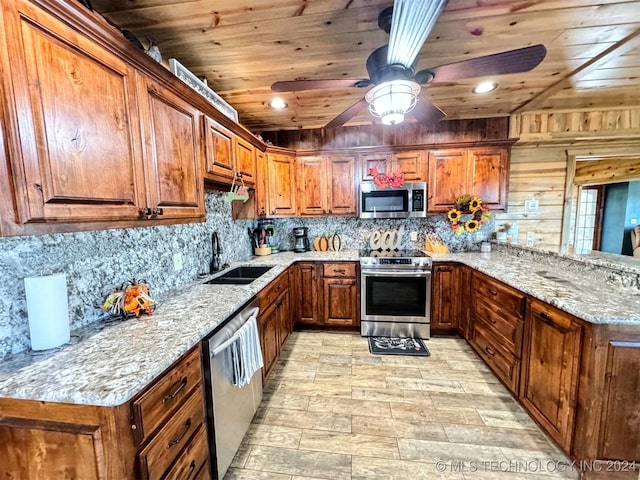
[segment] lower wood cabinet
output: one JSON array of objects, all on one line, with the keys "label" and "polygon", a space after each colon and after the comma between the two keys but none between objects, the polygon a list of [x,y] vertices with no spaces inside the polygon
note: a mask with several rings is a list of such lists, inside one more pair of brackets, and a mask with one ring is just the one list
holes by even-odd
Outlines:
[{"label": "lower wood cabinet", "polygon": [[39,480],[66,478],[87,480],[94,479],[134,479],[185,478],[188,472],[198,473],[204,479],[209,478],[208,460],[209,452],[205,421],[205,407],[202,384],[201,353],[199,345],[176,362],[149,386],[127,403],[112,407],[56,403],[0,398],[0,478]]},{"label": "lower wood cabinet", "polygon": [[301,262],[293,266],[296,270],[296,283],[295,304],[292,309],[294,313],[294,323],[300,323],[310,325],[318,325],[352,327],[360,325],[358,264],[354,262]]},{"label": "lower wood cabinet", "polygon": [[264,365],[263,370],[263,382],[267,379],[278,359],[284,344],[292,329],[289,295],[289,271],[285,271],[265,289],[258,294],[260,309],[258,325]]},{"label": "lower wood cabinet", "polygon": [[520,399],[530,412],[556,442],[566,450],[570,450],[576,409],[582,341],[582,324],[570,315],[541,302],[532,299],[528,308],[526,344],[520,393]]},{"label": "lower wood cabinet", "polygon": [[433,331],[458,329],[458,325],[461,321],[465,300],[470,295],[464,290],[469,290],[469,283],[462,283],[462,266],[455,263],[438,263],[433,265],[432,274],[431,315],[431,330]]}]

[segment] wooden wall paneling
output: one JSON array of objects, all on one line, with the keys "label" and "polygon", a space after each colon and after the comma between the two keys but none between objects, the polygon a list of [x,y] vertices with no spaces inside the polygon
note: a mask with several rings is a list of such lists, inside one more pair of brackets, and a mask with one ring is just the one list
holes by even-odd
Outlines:
[{"label": "wooden wall paneling", "polygon": [[357,212],[357,203],[358,182],[356,178],[356,156],[329,156],[326,161],[326,175],[328,207],[328,213],[334,215],[355,215]]},{"label": "wooden wall paneling", "polygon": [[603,160],[583,161],[576,162],[575,167],[575,176],[573,183],[577,185],[604,184],[637,180],[640,176],[640,156],[633,158],[619,158]]},{"label": "wooden wall paneling", "polygon": [[147,165],[148,205],[153,210],[162,208],[162,213],[158,216],[169,217],[187,216],[191,217],[204,216],[204,198],[202,182],[203,148],[200,121],[200,111],[170,90],[157,82],[140,76],[138,81],[142,118],[141,122],[145,141],[144,155]]}]

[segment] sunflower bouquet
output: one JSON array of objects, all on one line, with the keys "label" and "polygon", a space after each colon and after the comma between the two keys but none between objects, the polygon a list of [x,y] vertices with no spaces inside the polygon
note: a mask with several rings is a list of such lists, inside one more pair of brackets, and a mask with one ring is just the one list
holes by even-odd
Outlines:
[{"label": "sunflower bouquet", "polygon": [[[486,205],[483,204],[482,200],[478,197],[466,194],[458,197],[454,203],[454,206],[448,212],[447,216],[451,224],[451,228],[457,235],[461,235],[464,231],[471,232],[478,231],[481,225],[491,217],[491,213]],[[467,218],[465,221],[462,217]]]}]

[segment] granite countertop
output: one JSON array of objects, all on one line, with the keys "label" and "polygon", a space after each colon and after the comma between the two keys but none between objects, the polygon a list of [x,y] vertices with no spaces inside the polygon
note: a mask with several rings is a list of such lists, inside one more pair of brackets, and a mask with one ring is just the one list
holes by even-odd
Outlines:
[{"label": "granite countertop", "polygon": [[[233,263],[230,268],[242,265],[273,265],[272,269],[249,285],[206,285],[202,283],[215,275],[192,282],[172,297],[162,299],[153,315],[131,320],[92,324],[76,334],[69,344],[56,351],[43,353],[27,352],[15,355],[0,365],[0,397],[107,406],[121,405],[133,397],[181,356],[249,301],[290,265],[297,261],[358,261],[358,251],[338,252],[309,252],[300,254],[286,252]],[[488,254],[474,253],[457,253],[434,256],[434,261],[457,261],[476,269],[589,322],[640,325],[640,294],[627,289],[605,285],[588,277],[554,268],[553,263],[545,264],[505,253],[493,252]]]}]

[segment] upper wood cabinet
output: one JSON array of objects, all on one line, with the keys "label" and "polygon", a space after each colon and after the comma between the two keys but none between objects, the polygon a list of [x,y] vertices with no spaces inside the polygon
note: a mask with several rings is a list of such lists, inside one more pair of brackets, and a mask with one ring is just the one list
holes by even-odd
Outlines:
[{"label": "upper wood cabinet", "polygon": [[296,212],[295,168],[295,156],[276,153],[268,153],[267,158],[268,193],[267,198],[267,211],[269,216],[294,216]]},{"label": "upper wood cabinet", "polygon": [[355,215],[357,211],[356,200],[357,185],[355,181],[355,158],[351,156],[306,156],[297,158],[297,173],[298,195],[297,200],[298,214],[302,216],[325,215]]},{"label": "upper wood cabinet", "polygon": [[507,195],[509,162],[508,147],[479,147],[469,149],[461,148],[437,150],[430,151],[428,159],[429,173],[428,212],[445,212],[451,208],[456,198],[463,194],[478,195],[491,210],[505,210],[507,206]]},{"label": "upper wood cabinet", "polygon": [[256,156],[255,147],[247,141],[241,138],[236,136],[234,140],[235,164],[236,171],[241,174],[245,185],[248,186],[255,186],[256,166]]},{"label": "upper wood cabinet", "polygon": [[6,37],[3,42],[8,50],[8,58],[3,57],[4,89],[14,95],[7,109],[7,130],[16,208],[16,223],[114,220],[135,218],[146,205],[144,175],[133,69],[117,57],[76,32],[68,25],[25,1],[3,2],[3,11]]},{"label": "upper wood cabinet", "polygon": [[220,183],[227,184],[231,183],[235,175],[234,134],[229,130],[217,123],[208,116],[204,116],[205,140],[205,146],[206,150],[205,161],[206,165],[205,172],[205,178]]},{"label": "upper wood cabinet", "polygon": [[139,95],[144,143],[144,156],[147,164],[148,200],[152,215],[160,215],[164,217],[183,217],[204,216],[204,196],[201,184],[202,144],[200,132],[200,112],[189,103],[162,85],[145,77],[139,76]]},{"label": "upper wood cabinet", "polygon": [[379,172],[388,174],[402,172],[406,182],[425,182],[427,173],[427,159],[424,150],[410,150],[408,151],[364,153],[360,155],[361,179],[367,182],[374,179],[369,173],[371,168],[377,168]]}]

